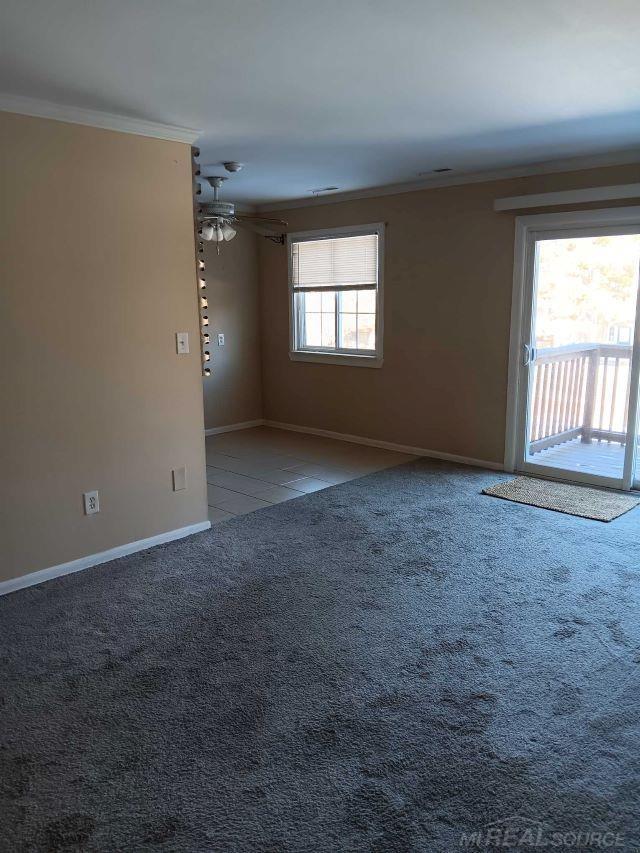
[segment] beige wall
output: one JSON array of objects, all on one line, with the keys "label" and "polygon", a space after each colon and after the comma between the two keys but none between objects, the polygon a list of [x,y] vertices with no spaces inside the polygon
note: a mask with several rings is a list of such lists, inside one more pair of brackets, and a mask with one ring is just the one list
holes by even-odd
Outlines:
[{"label": "beige wall", "polygon": [[264,412],[266,419],[330,430],[501,463],[503,461],[515,213],[494,213],[492,206],[495,197],[640,181],[640,168],[629,166],[472,184],[281,211],[276,214],[288,220],[290,231],[386,221],[384,364],[380,369],[296,362],[288,359],[288,302],[286,249],[265,241],[261,246],[261,299]]},{"label": "beige wall", "polygon": [[[4,113],[0,115],[3,149],[1,236],[3,261],[0,316],[2,407],[2,510],[0,554],[0,579],[7,579],[207,519],[204,476],[203,421],[193,243],[190,152],[187,145]],[[83,516],[82,493],[93,488],[100,491],[101,513],[90,517]],[[171,467],[187,465],[188,490],[172,492]],[[189,331],[192,351],[189,356],[176,356],[174,332]]]},{"label": "beige wall", "polygon": [[[259,320],[258,251],[256,235],[238,228],[236,238],[222,245],[218,256],[215,243],[205,243],[205,254],[207,289],[211,335],[212,375],[204,380],[205,427],[210,428],[256,420],[262,417]],[[225,333],[225,347],[217,346],[217,332]]]}]

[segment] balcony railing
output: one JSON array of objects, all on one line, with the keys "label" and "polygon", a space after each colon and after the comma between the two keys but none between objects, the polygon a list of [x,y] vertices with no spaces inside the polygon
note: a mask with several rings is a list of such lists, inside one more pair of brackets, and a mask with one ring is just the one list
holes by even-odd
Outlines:
[{"label": "balcony railing", "polygon": [[586,443],[596,440],[624,444],[626,439],[632,347],[630,345],[586,343],[538,350],[534,368],[532,404],[530,411],[530,453],[535,453],[577,438]]}]

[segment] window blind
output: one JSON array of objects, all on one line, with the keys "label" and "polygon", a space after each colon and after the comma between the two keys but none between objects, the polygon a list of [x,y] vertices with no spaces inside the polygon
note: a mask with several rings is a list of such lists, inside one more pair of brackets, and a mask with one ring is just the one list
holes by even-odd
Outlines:
[{"label": "window blind", "polygon": [[374,233],[340,238],[333,238],[296,242],[292,244],[292,257],[293,285],[294,289],[323,288],[327,287],[335,290],[366,286],[376,288],[378,275],[378,235]]}]

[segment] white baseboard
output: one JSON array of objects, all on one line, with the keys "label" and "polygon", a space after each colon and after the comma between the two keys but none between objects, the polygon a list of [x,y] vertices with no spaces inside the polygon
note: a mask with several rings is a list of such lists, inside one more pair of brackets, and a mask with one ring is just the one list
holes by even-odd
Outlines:
[{"label": "white baseboard", "polygon": [[89,555],[72,561],[47,568],[5,581],[0,582],[0,596],[11,592],[41,583],[54,578],[79,571],[162,544],[188,536],[208,529],[212,526],[209,520],[198,523],[125,544],[105,551]]},{"label": "white baseboard", "polygon": [[205,436],[215,435],[240,430],[247,429],[264,425],[266,423],[264,419],[257,419],[250,421],[244,422],[206,429],[205,430]]},{"label": "white baseboard", "polygon": [[505,466],[501,463],[485,460],[417,447],[399,444],[321,429],[290,424],[268,420],[264,420],[264,425],[287,430],[321,436],[352,443],[370,446],[423,457],[438,459],[494,470],[503,470]]}]

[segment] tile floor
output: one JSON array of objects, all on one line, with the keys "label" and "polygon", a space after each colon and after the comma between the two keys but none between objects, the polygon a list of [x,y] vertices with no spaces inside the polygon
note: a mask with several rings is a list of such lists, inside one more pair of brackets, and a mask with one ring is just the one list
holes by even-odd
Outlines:
[{"label": "tile floor", "polygon": [[406,454],[326,438],[267,427],[259,427],[206,437],[207,472],[209,515],[212,524],[277,503],[288,500],[389,467],[403,463],[413,458]]}]

